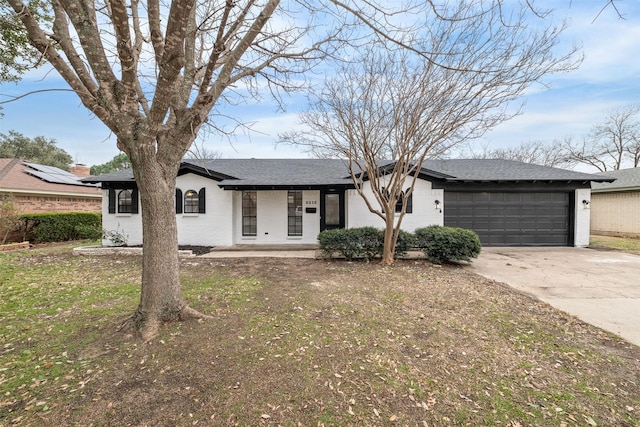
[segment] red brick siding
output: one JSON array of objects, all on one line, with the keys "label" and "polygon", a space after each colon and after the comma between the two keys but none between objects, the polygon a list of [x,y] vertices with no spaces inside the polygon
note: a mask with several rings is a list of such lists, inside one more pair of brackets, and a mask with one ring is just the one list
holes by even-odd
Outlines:
[{"label": "red brick siding", "polygon": [[92,198],[92,199],[77,197],[47,196],[33,196],[14,195],[13,200],[21,214],[61,212],[90,212],[101,213],[102,203],[101,198]]}]

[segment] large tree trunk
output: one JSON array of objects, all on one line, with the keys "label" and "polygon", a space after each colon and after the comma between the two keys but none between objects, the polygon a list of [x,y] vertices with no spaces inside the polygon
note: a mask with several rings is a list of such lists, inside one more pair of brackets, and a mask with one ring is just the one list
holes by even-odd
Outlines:
[{"label": "large tree trunk", "polygon": [[161,323],[197,317],[207,317],[190,308],[182,297],[179,275],[178,240],[174,202],[176,177],[179,164],[166,167],[158,163],[154,156],[141,156],[135,175],[142,207],[143,243],[142,283],[140,304],[129,321],[146,342],[158,335],[158,329]]}]

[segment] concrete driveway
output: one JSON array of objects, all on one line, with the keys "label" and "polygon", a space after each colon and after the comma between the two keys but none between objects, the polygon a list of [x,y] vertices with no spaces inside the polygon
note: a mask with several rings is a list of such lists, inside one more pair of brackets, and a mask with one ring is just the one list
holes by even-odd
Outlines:
[{"label": "concrete driveway", "polygon": [[588,323],[617,334],[633,344],[640,346],[640,256],[618,252],[597,250],[582,248],[555,248],[484,248],[478,258],[468,268],[485,277],[507,284],[516,289],[524,291],[553,306],[577,317]]}]

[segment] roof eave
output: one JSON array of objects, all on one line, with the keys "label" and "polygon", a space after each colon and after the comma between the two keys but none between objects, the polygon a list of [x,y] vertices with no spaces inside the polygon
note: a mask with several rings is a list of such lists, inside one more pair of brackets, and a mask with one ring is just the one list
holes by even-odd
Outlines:
[{"label": "roof eave", "polygon": [[243,190],[248,191],[254,190],[259,191],[282,190],[320,190],[330,188],[352,189],[356,187],[352,184],[339,183],[337,184],[247,184],[225,183],[221,183],[217,185],[224,190],[235,191],[239,191]]},{"label": "roof eave", "polygon": [[621,192],[625,192],[640,191],[640,186],[632,186],[628,187],[606,188],[592,189],[591,192],[594,193],[600,193]]}]

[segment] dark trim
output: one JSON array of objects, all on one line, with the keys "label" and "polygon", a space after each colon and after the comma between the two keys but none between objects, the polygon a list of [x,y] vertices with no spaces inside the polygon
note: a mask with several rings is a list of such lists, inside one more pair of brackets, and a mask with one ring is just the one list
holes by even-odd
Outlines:
[{"label": "dark trim", "polygon": [[115,214],[116,212],[116,198],[115,189],[109,187],[108,192],[108,213],[111,214]]},{"label": "dark trim", "polygon": [[175,195],[175,213],[178,214],[182,214],[183,212],[183,194],[181,190],[182,189],[176,188]]},{"label": "dark trim", "polygon": [[575,231],[576,217],[577,215],[575,203],[576,202],[575,197],[575,192],[569,192],[568,223],[568,246],[575,246]]},{"label": "dark trim", "polygon": [[339,189],[343,191],[350,189],[355,189],[355,185],[351,184],[327,185],[249,185],[227,184],[219,184],[218,186],[223,189],[229,191],[260,191],[283,190],[316,190]]},{"label": "dark trim", "polygon": [[[411,192],[408,197],[405,213],[409,214],[412,213],[413,192]],[[403,192],[403,198],[404,198],[406,194],[406,190],[404,194]],[[402,201],[404,200],[400,199],[400,203],[402,203]]]},{"label": "dark trim", "polygon": [[102,186],[103,189],[132,189],[136,188],[137,190],[137,186],[135,182],[104,182]]},{"label": "dark trim", "polygon": [[178,171],[177,177],[183,175],[190,173],[218,181],[220,181],[228,179],[233,180],[239,178],[232,176],[228,175],[211,170],[204,167],[198,166],[191,163],[182,162]]},{"label": "dark trim", "polygon": [[432,181],[432,189],[442,189],[446,191],[461,192],[480,192],[484,191],[509,192],[513,192],[534,191],[538,192],[573,191],[577,189],[585,189],[590,188],[590,183],[581,181],[580,182],[554,181],[535,181],[531,182],[523,181],[512,182],[508,181],[502,182],[452,182]]},{"label": "dark trim", "polygon": [[[418,175],[418,178],[429,181],[433,179],[444,179],[455,178],[454,176],[439,172],[430,169],[424,168],[420,168],[409,174],[409,176],[413,176],[417,171]],[[391,162],[378,168],[378,176],[383,176],[387,175],[393,171],[396,162]],[[362,176],[363,181],[367,181],[369,180],[367,172],[361,172],[354,175],[358,177]],[[344,178],[347,179],[352,177],[350,175]]]},{"label": "dark trim", "polygon": [[134,188],[132,192],[132,199],[131,214],[138,214],[139,212],[139,204],[138,189]]},{"label": "dark trim", "polygon": [[[345,228],[346,224],[345,217],[345,190],[342,188],[326,188],[320,191],[320,231],[331,229]],[[325,221],[326,213],[325,197],[329,194],[339,194],[339,225],[327,225]]]},{"label": "dark trim", "polygon": [[206,212],[206,188],[204,187],[199,190],[198,195],[198,210],[199,214],[205,214]]}]

